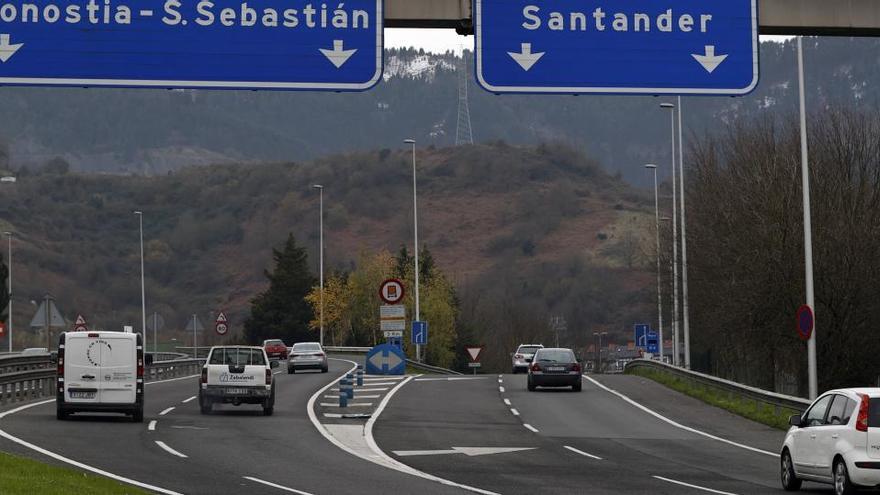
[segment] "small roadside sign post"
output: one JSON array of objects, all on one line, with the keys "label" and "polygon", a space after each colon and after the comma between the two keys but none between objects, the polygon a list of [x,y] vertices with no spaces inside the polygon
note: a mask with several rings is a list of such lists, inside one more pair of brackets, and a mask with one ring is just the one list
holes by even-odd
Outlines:
[{"label": "small roadside sign post", "polygon": [[477,369],[481,367],[480,359],[485,346],[469,346],[465,348],[469,358],[468,366],[473,369],[473,374],[476,375]]},{"label": "small roadside sign post", "polygon": [[55,304],[54,299],[51,295],[47,294],[38,308],[30,323],[30,328],[43,329],[46,333],[46,347],[51,349],[51,333],[53,328],[63,329],[67,327],[68,323],[62,315]]},{"label": "small roadside sign post", "polygon": [[645,349],[648,347],[648,343],[649,325],[645,324],[635,324],[634,327],[634,339],[635,347]]},{"label": "small roadside sign post", "polygon": [[75,321],[73,330],[76,332],[84,332],[88,331],[87,323],[83,315],[78,314]]},{"label": "small roadside sign post", "polygon": [[204,327],[197,315],[193,314],[191,319],[188,324],[185,330],[188,331],[192,331],[193,337],[193,357],[197,359],[198,357],[197,333],[204,330]]},{"label": "small roadside sign post", "polygon": [[402,301],[405,293],[403,283],[398,279],[388,279],[381,283],[379,294],[383,302],[388,305],[396,305]]},{"label": "small roadside sign post", "polygon": [[805,304],[800,307],[797,312],[797,331],[800,338],[805,341],[809,341],[812,335],[814,329],[815,321],[813,310],[810,306]]},{"label": "small roadside sign post", "polygon": [[228,319],[224,312],[220,311],[216,319],[215,324],[215,330],[218,335],[223,336],[228,332]]},{"label": "small roadside sign post", "polygon": [[161,314],[154,312],[147,321],[147,329],[153,332],[154,342],[154,353],[158,353],[158,332],[165,326],[165,321]]},{"label": "small roadside sign post", "polygon": [[412,329],[411,340],[413,344],[420,345],[428,345],[428,323],[425,321],[412,321]]},{"label": "small roadside sign post", "polygon": [[647,336],[647,342],[646,351],[651,354],[656,355],[659,353],[659,337],[657,332],[649,329]]}]

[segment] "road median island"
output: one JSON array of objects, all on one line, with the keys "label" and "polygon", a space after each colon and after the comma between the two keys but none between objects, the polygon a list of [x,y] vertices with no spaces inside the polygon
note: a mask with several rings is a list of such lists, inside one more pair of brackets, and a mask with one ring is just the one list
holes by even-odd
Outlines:
[{"label": "road median island", "polygon": [[788,429],[788,420],[791,415],[801,413],[802,411],[763,403],[736,393],[709,386],[694,380],[672,374],[667,371],[638,366],[627,368],[626,374],[646,378],[661,384],[669,388],[699,400],[710,405],[723,409],[742,417],[777,429],[784,430]]},{"label": "road median island", "polygon": [[27,495],[37,493],[44,495],[88,494],[93,495],[145,495],[149,492],[102,477],[67,468],[54,466],[29,459],[0,452],[0,470],[3,474],[0,480],[0,493],[7,495]]}]

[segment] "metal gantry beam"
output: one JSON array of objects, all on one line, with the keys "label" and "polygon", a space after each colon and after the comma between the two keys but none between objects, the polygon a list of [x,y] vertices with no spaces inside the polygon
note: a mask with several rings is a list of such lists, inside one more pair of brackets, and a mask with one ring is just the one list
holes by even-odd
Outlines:
[{"label": "metal gantry beam", "polygon": [[[760,33],[771,35],[829,35],[852,36],[880,36],[880,0],[758,0]],[[451,28],[462,34],[473,34],[471,0],[386,0],[385,22],[387,27],[432,28]]]}]

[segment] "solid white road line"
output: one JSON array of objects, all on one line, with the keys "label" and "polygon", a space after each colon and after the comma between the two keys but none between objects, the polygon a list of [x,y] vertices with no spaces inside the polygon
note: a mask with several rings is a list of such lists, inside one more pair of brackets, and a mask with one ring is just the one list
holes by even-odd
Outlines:
[{"label": "solid white road line", "polygon": [[505,388],[502,386],[499,387],[499,392],[501,393],[505,393]]},{"label": "solid white road line", "polygon": [[654,475],[653,478],[666,482],[702,491],[722,495],[738,495],[730,492],[726,492],[704,487],[683,482]]},{"label": "solid white road line", "polygon": [[198,396],[193,396],[189,398],[182,401],[182,403],[187,403],[192,401],[196,399],[197,397]]},{"label": "solid white road line", "polygon": [[778,453],[768,451],[742,444],[723,438],[683,425],[668,418],[636,402],[623,394],[604,385],[591,377],[584,375],[584,378],[591,382],[600,388],[620,398],[635,407],[673,426],[692,433],[733,446],[754,452],[770,456],[777,457]]},{"label": "solid white road line", "polygon": [[294,489],[289,487],[284,486],[249,476],[244,476],[243,478],[253,482],[259,483],[274,488],[291,493],[294,493],[300,495],[312,495],[311,493]]},{"label": "solid white road line", "polygon": [[[377,399],[381,397],[380,395],[361,395],[357,394],[356,397],[358,399]],[[340,395],[324,395],[324,398],[331,399],[339,399]]]},{"label": "solid white road line", "polygon": [[404,376],[388,376],[366,377],[362,378],[365,382],[372,381],[377,381],[398,380],[402,380],[406,378],[405,374]]},{"label": "solid white road line", "polygon": [[598,456],[594,455],[588,453],[570,446],[565,445],[564,448],[568,450],[583,456],[591,458],[597,460],[602,460],[602,458]]},{"label": "solid white road line", "polygon": [[505,398],[504,401],[505,405],[510,406],[512,405],[509,399]]},{"label": "solid white road line", "polygon": [[160,416],[163,416],[169,413],[175,409],[176,408],[172,406],[164,410],[159,413]]},{"label": "solid white road line", "polygon": [[[124,483],[135,486],[166,495],[183,495],[178,492],[173,491],[125,477],[94,467],[45,449],[8,433],[0,428],[0,437],[1,437],[46,456],[84,470]],[[25,405],[0,413],[0,420],[10,415],[35,407],[55,402],[55,398]],[[151,385],[171,382],[198,377],[200,375],[190,375],[172,379],[149,382],[145,385]]]},{"label": "solid white road line", "polygon": [[[348,403],[346,407],[371,407],[374,403]],[[320,407],[324,407],[339,408],[340,406],[338,402],[336,403],[320,403]]]},{"label": "solid white road line", "polygon": [[509,409],[514,416],[519,416],[520,414],[517,409],[513,408]]},{"label": "solid white road line", "polygon": [[485,495],[500,495],[500,494],[468,485],[461,484],[420,471],[392,458],[379,448],[372,433],[375,422],[396,392],[409,382],[414,377],[409,377],[392,389],[383,399],[371,417],[364,426],[364,435],[366,442],[369,447],[382,461],[382,465],[396,470],[440,483],[446,485]]},{"label": "solid white road line", "polygon": [[157,422],[156,420],[151,420],[148,426],[148,431],[155,431]]},{"label": "solid white road line", "polygon": [[183,458],[187,458],[188,456],[178,451],[173,449],[163,442],[161,441],[155,441],[156,444],[164,450],[169,453],[176,456]]},{"label": "solid white road line", "polygon": [[364,381],[364,387],[383,386],[394,386],[398,384],[400,382],[368,382]]},{"label": "solid white road line", "polygon": [[434,378],[420,378],[412,380],[418,382],[441,381],[455,381],[478,380],[484,380],[490,378],[483,376],[476,377],[456,377]]},{"label": "solid white road line", "polygon": [[503,379],[499,378],[498,381],[498,383],[503,383]]},{"label": "solid white road line", "polygon": [[538,429],[534,427],[529,424],[523,424],[523,426],[533,432],[538,433],[539,431]]}]

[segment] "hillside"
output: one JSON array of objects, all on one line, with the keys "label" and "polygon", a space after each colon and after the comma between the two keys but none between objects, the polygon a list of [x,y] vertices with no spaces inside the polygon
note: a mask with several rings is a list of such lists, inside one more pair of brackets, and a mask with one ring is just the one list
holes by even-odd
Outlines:
[{"label": "hillside", "polygon": [[[317,266],[318,199],[309,184],[325,185],[325,236],[327,269],[350,269],[361,254],[387,249],[393,252],[412,240],[411,156],[408,151],[388,150],[332,156],[312,162],[199,167],[154,177],[51,173],[24,175],[0,195],[1,228],[16,232],[14,261],[17,329],[30,320],[36,308],[26,302],[39,300],[46,291],[55,295],[66,318],[82,312],[96,327],[113,328],[140,320],[140,299],[137,219],[131,211],[144,210],[148,312],[157,311],[166,319],[169,337],[185,325],[192,312],[209,322],[212,311],[224,309],[231,315],[233,333],[240,330],[250,299],[266,286],[261,272],[270,265],[270,253],[291,231],[310,251],[310,262]],[[477,339],[499,330],[501,315],[513,319],[522,310],[537,322],[528,332],[542,336],[550,314],[567,318],[571,339],[583,342],[589,328],[624,331],[636,319],[652,314],[651,202],[645,195],[604,172],[594,161],[561,146],[518,147],[496,144],[419,151],[420,240],[431,250],[437,263],[458,288],[463,322]],[[514,340],[529,336],[505,330],[496,338]]]},{"label": "hillside", "polygon": [[[457,68],[464,66],[453,54],[426,54],[408,50],[388,50],[385,59],[385,80],[369,92],[354,94],[291,92],[190,91],[99,89],[5,88],[0,113],[0,140],[9,142],[13,166],[39,167],[57,155],[66,159],[76,170],[118,173],[160,174],[188,165],[308,160],[331,154],[386,147],[396,148],[405,137],[414,137],[421,143],[445,147],[455,143],[458,97]],[[661,162],[668,156],[668,121],[653,97],[495,96],[479,88],[471,78],[469,90],[474,139],[484,143],[502,139],[509,143],[531,145],[550,140],[564,142],[599,160],[607,170],[636,183],[646,184],[640,163]],[[864,63],[865,54],[878,53],[880,41],[872,39],[818,38],[805,41],[809,106],[817,109],[834,102],[872,106],[877,104],[880,73],[876,64]],[[761,84],[753,94],[743,98],[685,98],[685,130],[700,134],[726,125],[738,117],[747,117],[767,112],[786,114],[797,110],[797,82],[793,44],[763,43],[761,49]]]}]

